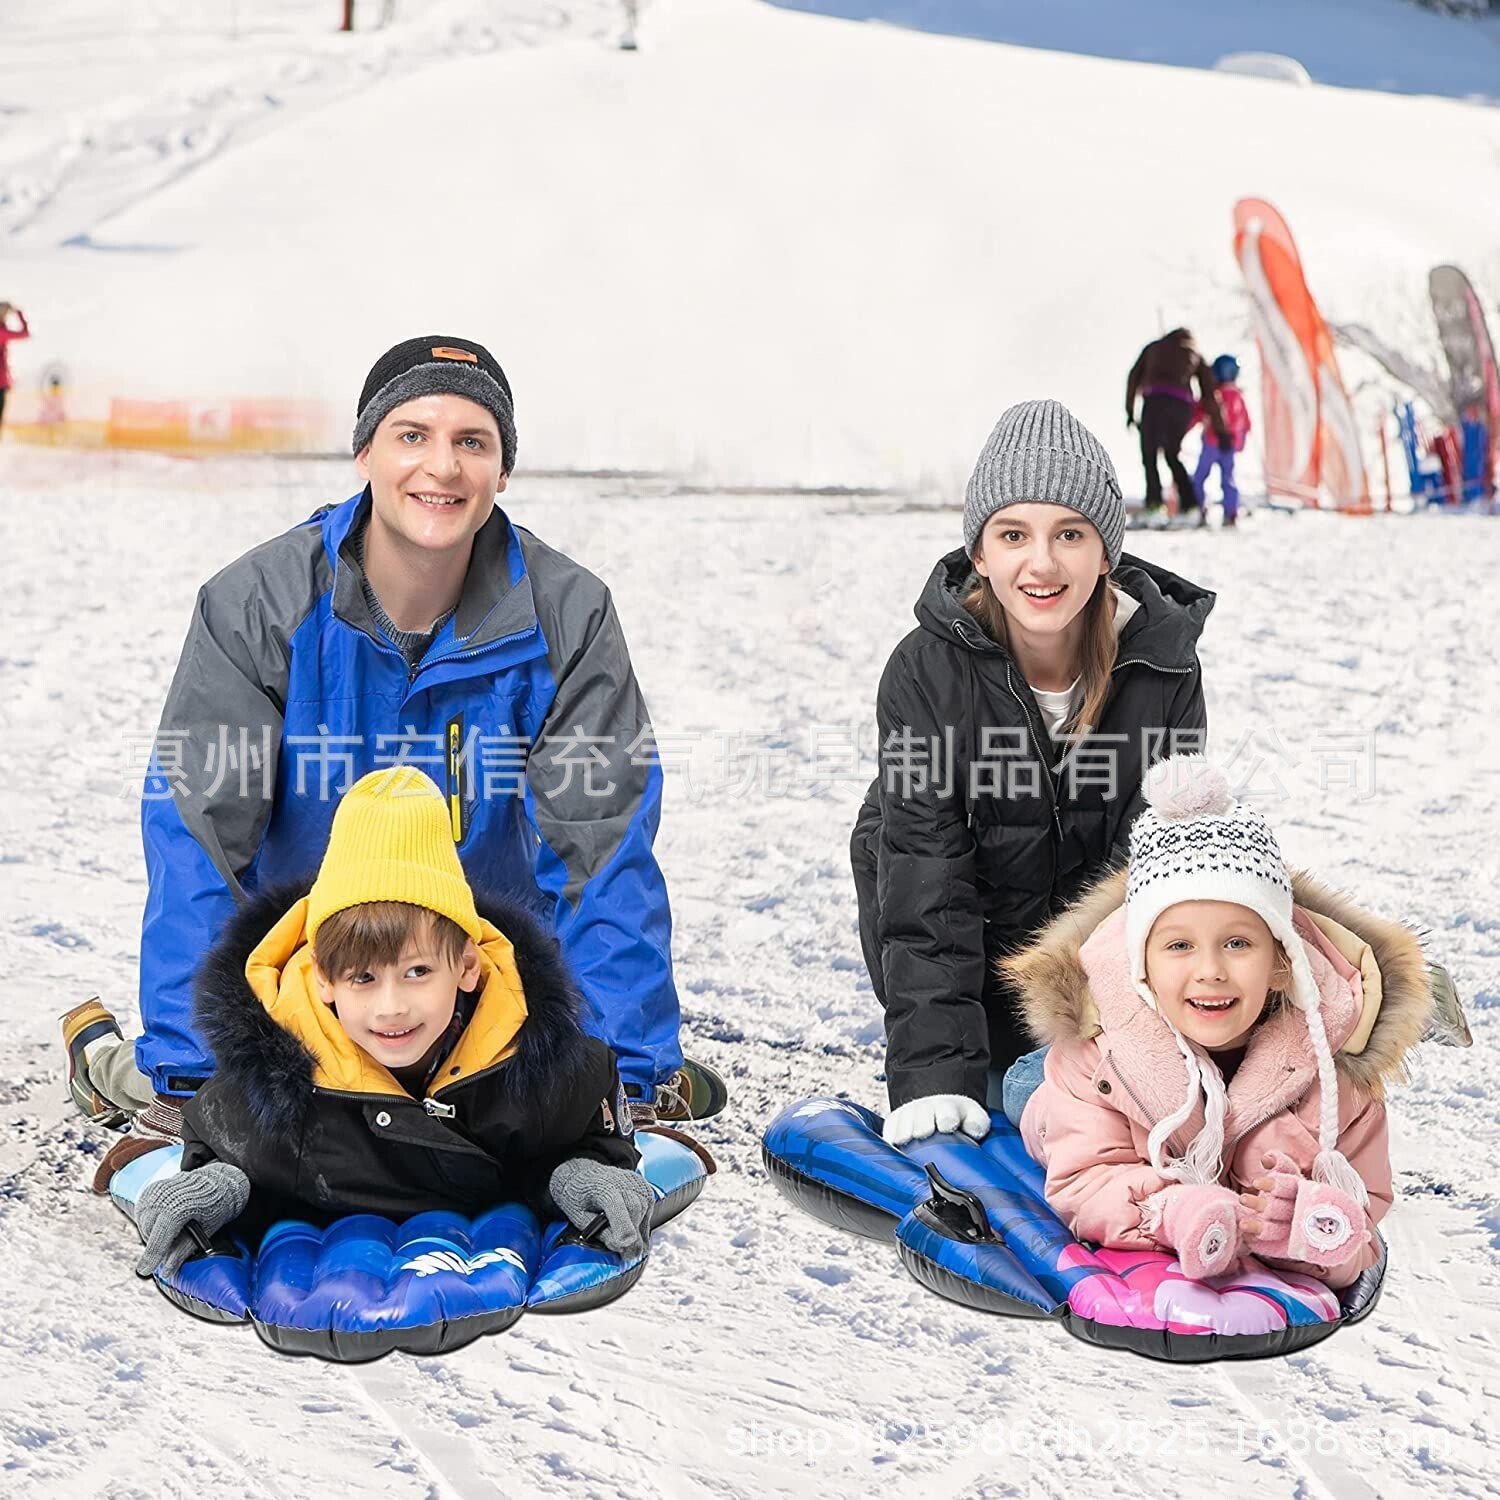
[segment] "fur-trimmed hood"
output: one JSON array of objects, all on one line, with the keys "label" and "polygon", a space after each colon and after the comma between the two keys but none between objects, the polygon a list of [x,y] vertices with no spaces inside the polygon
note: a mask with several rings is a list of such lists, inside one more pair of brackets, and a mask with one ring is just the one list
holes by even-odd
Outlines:
[{"label": "fur-trimmed hood", "polygon": [[[295,1149],[325,1061],[305,1039],[274,1019],[247,970],[253,955],[263,967],[267,934],[292,926],[306,890],[296,887],[273,887],[257,893],[233,917],[199,969],[195,985],[195,1023],[215,1056],[216,1074],[244,1100],[262,1134]],[[476,907],[486,926],[480,953],[495,952],[504,969],[487,962],[486,979],[469,1032],[483,1016],[490,989],[508,978],[520,980],[503,999],[524,1018],[501,1031],[505,1044],[485,1055],[468,1057],[467,1075],[504,1061],[506,1095],[518,1108],[543,1113],[550,1108],[559,1079],[578,1074],[589,1043],[578,1022],[581,998],[555,940],[526,909],[510,901],[476,892]],[[368,1076],[350,1088],[372,1088]],[[468,1032],[453,1054],[466,1046]],[[371,1061],[373,1074],[385,1072]]]},{"label": "fur-trimmed hood", "polygon": [[[1339,1074],[1378,1098],[1387,1083],[1403,1077],[1405,1056],[1422,1037],[1432,1009],[1432,993],[1427,964],[1418,937],[1403,925],[1372,915],[1308,874],[1292,872],[1294,902],[1309,940],[1349,977],[1350,1007],[1329,1034]],[[1049,924],[1029,946],[1002,962],[1002,971],[1020,996],[1026,1024],[1039,1045],[1090,1039],[1114,1031],[1120,1019],[1102,1011],[1090,984],[1083,949],[1124,904],[1126,877],[1122,871],[1100,882]],[[1145,1022],[1148,1009],[1137,1000],[1135,1008]],[[1134,1011],[1123,1018],[1134,1026]]]}]

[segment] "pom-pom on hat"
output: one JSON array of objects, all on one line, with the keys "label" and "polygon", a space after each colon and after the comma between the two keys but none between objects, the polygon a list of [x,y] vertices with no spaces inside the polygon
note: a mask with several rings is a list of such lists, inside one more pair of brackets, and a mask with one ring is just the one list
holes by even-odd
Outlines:
[{"label": "pom-pom on hat", "polygon": [[1291,935],[1292,888],[1282,855],[1271,828],[1256,810],[1236,802],[1223,771],[1199,755],[1179,755],[1154,764],[1146,774],[1142,789],[1148,805],[1132,825],[1127,883],[1127,939],[1134,980],[1145,980],[1145,946],[1152,926],[1163,911],[1182,901],[1224,901],[1246,906],[1260,915],[1284,945]]},{"label": "pom-pom on hat", "polygon": [[[1308,962],[1306,947],[1293,926],[1293,894],[1290,876],[1275,836],[1261,813],[1235,800],[1224,772],[1201,755],[1178,755],[1152,765],[1142,783],[1147,806],[1132,825],[1126,899],[1126,940],[1134,989],[1154,1011],[1158,1005],[1146,979],[1146,947],[1153,924],[1169,908],[1187,901],[1216,901],[1244,906],[1261,917],[1286,955],[1291,971],[1290,999],[1304,1017],[1318,1066],[1321,1095],[1320,1148],[1313,1174],[1365,1202],[1368,1195],[1356,1173],[1337,1149],[1338,1088],[1333,1059],[1323,1024],[1318,987]],[[1171,1027],[1187,1067],[1188,1095],[1182,1108],[1157,1123],[1150,1135],[1151,1160],[1158,1171],[1187,1181],[1216,1181],[1221,1170],[1225,1100],[1223,1078],[1213,1060]],[[1190,1117],[1201,1087],[1207,1124],[1178,1162],[1163,1161],[1165,1142]]]}]

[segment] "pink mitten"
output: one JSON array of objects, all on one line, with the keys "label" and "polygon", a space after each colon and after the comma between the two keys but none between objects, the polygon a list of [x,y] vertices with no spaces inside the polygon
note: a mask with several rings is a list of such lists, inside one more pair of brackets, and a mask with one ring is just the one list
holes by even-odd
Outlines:
[{"label": "pink mitten", "polygon": [[1175,1250],[1183,1273],[1195,1281],[1225,1272],[1235,1263],[1240,1247],[1237,1213],[1240,1201],[1231,1190],[1215,1185],[1178,1184],[1165,1189],[1148,1200],[1158,1213],[1156,1239]]},{"label": "pink mitten", "polygon": [[[1272,1186],[1260,1190],[1265,1206],[1254,1216],[1260,1220],[1260,1231],[1245,1233],[1254,1254],[1305,1261],[1325,1268],[1340,1265],[1356,1253],[1367,1237],[1364,1212],[1357,1202],[1339,1189],[1304,1178],[1293,1159],[1278,1151],[1267,1158],[1267,1174]],[[1242,1217],[1253,1217],[1242,1209]]]},{"label": "pink mitten", "polygon": [[[1270,1153],[1262,1158],[1265,1168],[1264,1176],[1257,1180],[1257,1188],[1264,1205],[1259,1211],[1242,1209],[1240,1218],[1259,1220],[1259,1231],[1246,1230],[1246,1239],[1254,1254],[1289,1259],[1293,1218],[1298,1191],[1304,1181],[1296,1161],[1287,1154],[1279,1151]],[[1268,1178],[1270,1188],[1262,1188],[1259,1184]]]}]

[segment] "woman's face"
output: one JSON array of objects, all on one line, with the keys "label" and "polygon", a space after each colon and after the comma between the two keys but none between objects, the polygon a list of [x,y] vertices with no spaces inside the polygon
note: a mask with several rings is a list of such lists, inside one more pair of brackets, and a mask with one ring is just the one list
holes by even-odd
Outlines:
[{"label": "woman's face", "polygon": [[1073,509],[1049,503],[1028,502],[1007,506],[990,517],[982,530],[974,562],[976,569],[988,582],[1012,623],[1032,636],[1062,634],[1081,613],[1109,565],[1102,540],[1094,526]]}]

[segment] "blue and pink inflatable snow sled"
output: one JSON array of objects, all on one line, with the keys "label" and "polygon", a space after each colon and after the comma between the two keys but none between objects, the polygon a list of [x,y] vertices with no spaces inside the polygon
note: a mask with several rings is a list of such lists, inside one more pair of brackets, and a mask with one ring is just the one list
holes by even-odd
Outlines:
[{"label": "blue and pink inflatable snow sled", "polygon": [[993,1112],[991,1133],[981,1143],[960,1135],[938,1135],[899,1150],[884,1143],[880,1116],[848,1100],[819,1097],[789,1105],[773,1121],[763,1137],[763,1158],[770,1177],[792,1202],[831,1226],[894,1243],[914,1278],[943,1296],[980,1310],[1058,1321],[1083,1341],[1163,1360],[1188,1362],[1285,1354],[1308,1346],[1369,1314],[1379,1296],[1387,1262],[1383,1241],[1379,1261],[1339,1294],[1311,1279],[1246,1261],[1233,1273],[1199,1282],[1186,1278],[1174,1258],[1164,1253],[1095,1249],[1075,1239],[1044,1200],[1044,1170],[1027,1154],[1018,1132],[1001,1112]]},{"label": "blue and pink inflatable snow sled", "polygon": [[[376,1215],[351,1215],[323,1228],[286,1219],[273,1225],[253,1249],[228,1230],[171,1276],[156,1275],[157,1288],[182,1309],[209,1321],[252,1324],[265,1342],[283,1352],[343,1362],[366,1362],[397,1350],[420,1355],[444,1352],[509,1327],[524,1313],[578,1312],[610,1303],[636,1283],[645,1268],[646,1254],[627,1261],[560,1222],[544,1226],[525,1205],[507,1204],[472,1219],[450,1212],[426,1212],[399,1223]],[[679,1213],[699,1195],[713,1163],[681,1137],[641,1129],[635,1135],[641,1171],[656,1193],[653,1229]],[[133,1220],[136,1200],[150,1181],[178,1170],[181,1147],[166,1147],[137,1158],[114,1174],[110,1197]]]}]

